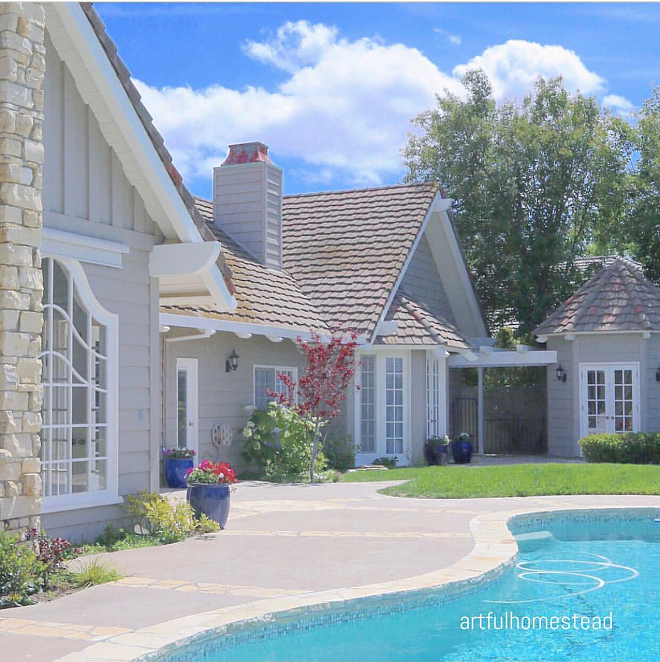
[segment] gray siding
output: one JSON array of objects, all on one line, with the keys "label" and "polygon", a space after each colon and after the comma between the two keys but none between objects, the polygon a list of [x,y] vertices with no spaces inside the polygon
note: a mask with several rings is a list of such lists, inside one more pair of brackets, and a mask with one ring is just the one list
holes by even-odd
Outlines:
[{"label": "gray siding", "polygon": [[410,262],[401,284],[401,288],[415,300],[426,305],[436,314],[451,322],[456,322],[445,290],[426,236],[423,236]]},{"label": "gray siding", "polygon": [[660,334],[652,334],[650,339],[647,341],[646,352],[645,372],[646,382],[648,386],[647,401],[647,419],[646,423],[648,431],[660,431],[660,384],[656,379],[656,372],[660,370]]},{"label": "gray siding", "polygon": [[424,446],[427,430],[427,414],[426,407],[427,403],[426,384],[426,350],[412,350],[411,355],[411,373],[410,378],[411,398],[410,427],[412,455],[411,461],[412,465],[424,465]]},{"label": "gray siding", "polygon": [[[176,357],[198,359],[198,381],[199,419],[198,429],[199,459],[228,461],[240,469],[246,465],[240,454],[243,446],[239,432],[247,421],[250,415],[246,408],[253,405],[253,365],[268,365],[297,367],[301,376],[305,358],[292,341],[286,340],[276,344],[261,335],[244,340],[230,333],[217,333],[209,339],[165,343],[165,446],[176,446]],[[221,448],[219,454],[211,442],[211,431],[215,423],[231,425],[234,431],[234,440],[230,446]],[[225,361],[234,348],[240,357],[238,370],[229,373],[225,372]],[[197,333],[195,329],[181,330],[169,333],[167,337]]]},{"label": "gray siding", "polygon": [[577,341],[568,341],[561,338],[548,338],[547,349],[557,351],[557,360],[567,373],[567,383],[559,382],[556,377],[555,366],[548,366],[547,373],[548,423],[548,456],[573,457],[577,455],[577,435],[579,435],[579,413],[577,409],[577,401],[579,381],[578,366],[575,361],[574,355]]},{"label": "gray siding", "polygon": [[142,200],[125,175],[117,155],[102,136],[97,120],[78,92],[69,69],[61,60],[47,35],[46,40],[46,63],[43,136],[45,152],[43,200],[43,210],[150,235],[161,236],[157,226],[147,214]]}]

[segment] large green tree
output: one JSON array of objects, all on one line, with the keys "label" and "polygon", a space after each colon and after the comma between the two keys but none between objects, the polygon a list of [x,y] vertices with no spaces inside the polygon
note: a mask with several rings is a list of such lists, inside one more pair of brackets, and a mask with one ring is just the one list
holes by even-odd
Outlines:
[{"label": "large green tree", "polygon": [[594,242],[607,243],[613,227],[618,227],[629,196],[628,177],[632,149],[630,124],[602,110],[595,99],[567,92],[561,79],[539,80],[531,93],[522,100],[496,103],[488,78],[482,71],[469,71],[462,81],[467,93],[463,99],[448,93],[437,97],[437,106],[412,120],[420,131],[410,137],[403,154],[409,170],[407,181],[437,181],[454,201],[454,220],[490,324],[501,327],[513,318],[520,322],[520,333],[529,332],[574,291],[586,276],[574,264],[575,258],[585,254]]}]

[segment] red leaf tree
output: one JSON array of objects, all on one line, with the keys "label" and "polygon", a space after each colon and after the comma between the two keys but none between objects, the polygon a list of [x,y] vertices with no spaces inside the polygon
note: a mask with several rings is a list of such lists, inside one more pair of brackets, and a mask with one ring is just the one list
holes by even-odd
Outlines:
[{"label": "red leaf tree", "polygon": [[269,392],[278,402],[311,421],[309,442],[312,447],[310,471],[310,481],[314,483],[314,470],[316,460],[325,440],[327,433],[323,434],[323,428],[341,412],[341,404],[346,398],[346,391],[356,371],[357,364],[355,356],[357,333],[338,330],[332,333],[329,340],[325,341],[318,333],[312,332],[310,342],[303,341],[299,336],[298,342],[306,358],[306,367],[304,375],[296,382],[287,374],[277,374],[286,390],[282,393]]}]

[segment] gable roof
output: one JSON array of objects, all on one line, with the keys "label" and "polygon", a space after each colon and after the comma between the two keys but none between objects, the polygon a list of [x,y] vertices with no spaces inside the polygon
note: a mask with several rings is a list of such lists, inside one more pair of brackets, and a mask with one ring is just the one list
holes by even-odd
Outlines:
[{"label": "gable roof", "polygon": [[214,238],[221,242],[226,261],[232,271],[237,305],[236,309],[229,311],[216,311],[212,307],[200,306],[160,306],[163,312],[177,312],[203,317],[247,324],[257,324],[284,329],[297,330],[304,329],[327,333],[328,329],[322,317],[313,305],[303,293],[293,277],[284,271],[270,269],[258,261],[228,235],[213,224],[213,203],[196,197],[195,202],[200,215],[208,224],[208,228]]},{"label": "gable roof", "polygon": [[[128,98],[137,116],[166,171],[172,183],[201,238],[205,241],[213,241],[214,237],[195,205],[194,198],[183,183],[182,177],[173,164],[172,156],[167,149],[163,139],[153,123],[153,119],[141,101],[141,96],[132,81],[130,72],[118,54],[116,45],[107,33],[104,23],[93,7],[93,3],[83,3],[79,4]],[[231,271],[221,254],[218,259],[217,265],[221,272],[226,286],[230,294],[234,294],[234,288]]]},{"label": "gable roof", "polygon": [[294,277],[303,292],[322,313],[328,327],[350,329],[371,337],[385,308],[438,191],[437,184],[422,183],[354,190],[284,196],[283,201],[283,268]]},{"label": "gable roof", "polygon": [[637,264],[624,258],[615,258],[610,264],[599,271],[584,285],[580,288],[561,306],[548,317],[533,333],[538,336],[545,336],[560,333],[606,331],[641,331],[660,330],[660,290],[650,281],[644,277]]},{"label": "gable roof", "polygon": [[390,345],[395,344],[430,345],[435,346],[442,345],[448,348],[463,349],[470,349],[471,345],[457,329],[454,325],[438,315],[432,313],[428,307],[411,299],[406,293],[399,289],[393,300],[385,320],[398,322],[397,329],[391,334],[377,337],[376,344]]}]

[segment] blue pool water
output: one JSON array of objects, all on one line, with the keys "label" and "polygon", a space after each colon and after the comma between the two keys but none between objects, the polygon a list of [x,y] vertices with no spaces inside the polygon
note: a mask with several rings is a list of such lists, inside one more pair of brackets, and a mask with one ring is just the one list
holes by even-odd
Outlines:
[{"label": "blue pool water", "polygon": [[587,662],[660,661],[660,633],[657,628],[660,611],[660,523],[649,513],[634,520],[563,517],[515,523],[511,530],[519,539],[520,555],[516,567],[497,580],[467,596],[451,599],[439,592],[431,593],[416,602],[402,602],[394,613],[365,607],[349,616],[352,620],[319,625],[308,619],[296,630],[288,626],[268,626],[258,631],[206,639],[162,657],[168,662],[426,662],[430,661],[469,662],[484,660],[537,661],[574,660]]}]

